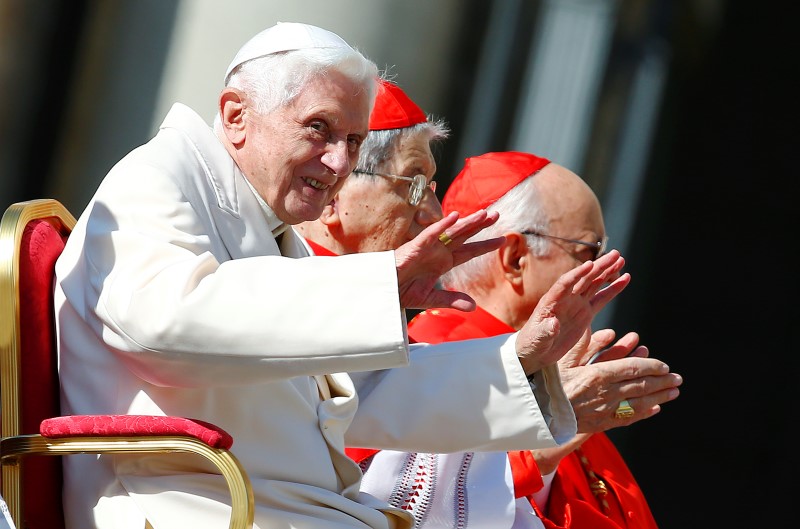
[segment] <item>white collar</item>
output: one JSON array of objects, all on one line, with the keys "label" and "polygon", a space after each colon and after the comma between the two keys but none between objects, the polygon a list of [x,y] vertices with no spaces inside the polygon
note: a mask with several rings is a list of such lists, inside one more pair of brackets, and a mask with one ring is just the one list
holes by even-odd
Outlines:
[{"label": "white collar", "polygon": [[253,186],[247,177],[243,175],[244,179],[256,198],[260,206],[274,238],[276,238],[280,235],[287,229],[289,225],[280,220],[274,212]]}]

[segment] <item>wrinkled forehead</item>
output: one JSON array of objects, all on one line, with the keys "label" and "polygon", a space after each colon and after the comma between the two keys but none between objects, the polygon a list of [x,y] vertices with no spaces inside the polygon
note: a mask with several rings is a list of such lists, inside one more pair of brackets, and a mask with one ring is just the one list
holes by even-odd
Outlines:
[{"label": "wrinkled forehead", "polygon": [[366,137],[368,131],[368,124],[370,109],[369,93],[364,88],[363,84],[348,77],[338,72],[330,72],[308,79],[295,96],[280,109],[291,114],[296,121],[303,123],[310,119],[319,118],[326,122],[329,126],[347,129],[347,134],[356,133]]}]

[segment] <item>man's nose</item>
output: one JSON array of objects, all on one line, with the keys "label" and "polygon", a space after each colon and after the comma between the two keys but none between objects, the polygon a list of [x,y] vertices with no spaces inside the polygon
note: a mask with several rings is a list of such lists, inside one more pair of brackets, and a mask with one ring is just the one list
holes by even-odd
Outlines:
[{"label": "man's nose", "polygon": [[341,141],[333,142],[329,144],[324,155],[322,157],[322,162],[334,173],[338,175],[345,175],[350,173],[351,168],[350,153],[348,149],[348,143],[345,139]]},{"label": "man's nose", "polygon": [[424,195],[418,206],[418,209],[416,215],[416,220],[418,224],[426,226],[443,219],[443,213],[442,206],[434,190],[430,188],[426,188]]}]

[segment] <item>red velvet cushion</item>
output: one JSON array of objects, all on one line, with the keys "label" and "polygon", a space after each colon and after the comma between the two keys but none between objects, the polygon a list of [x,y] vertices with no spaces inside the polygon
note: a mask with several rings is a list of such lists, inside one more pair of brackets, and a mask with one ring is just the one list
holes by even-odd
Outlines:
[{"label": "red velvet cushion", "polygon": [[[53,308],[53,290],[54,264],[63,249],[65,241],[57,230],[45,220],[32,220],[23,232],[20,255],[20,320],[21,342],[21,434],[37,433],[42,419],[58,415],[60,411],[58,378],[55,349],[55,333]],[[18,527],[58,529],[63,527],[61,494],[62,474],[60,458],[49,456],[23,458],[22,494],[24,519],[15,521]]]},{"label": "red velvet cushion", "polygon": [[126,436],[181,435],[187,435],[202,441],[212,447],[217,448],[229,449],[232,445],[233,439],[226,431],[214,425],[199,420],[177,417],[124,415],[109,415],[89,416],[78,415],[50,418],[41,422],[40,432],[43,436],[52,438],[119,435]]},{"label": "red velvet cushion", "polygon": [[59,400],[59,389],[55,350],[55,333],[53,308],[53,290],[54,264],[64,247],[64,241],[56,229],[44,220],[34,220],[28,224],[23,234],[20,258],[20,314],[22,357],[21,367],[22,379],[22,401],[23,411],[21,428],[23,433],[37,433],[41,419],[58,415],[60,411]]}]

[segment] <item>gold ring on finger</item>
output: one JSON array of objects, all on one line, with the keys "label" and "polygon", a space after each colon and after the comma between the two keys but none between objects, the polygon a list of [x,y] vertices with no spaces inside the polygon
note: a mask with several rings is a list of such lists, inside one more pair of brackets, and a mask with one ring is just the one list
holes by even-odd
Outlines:
[{"label": "gold ring on finger", "polygon": [[623,399],[619,404],[615,412],[615,417],[619,419],[626,419],[634,416],[635,412],[627,399]]}]

